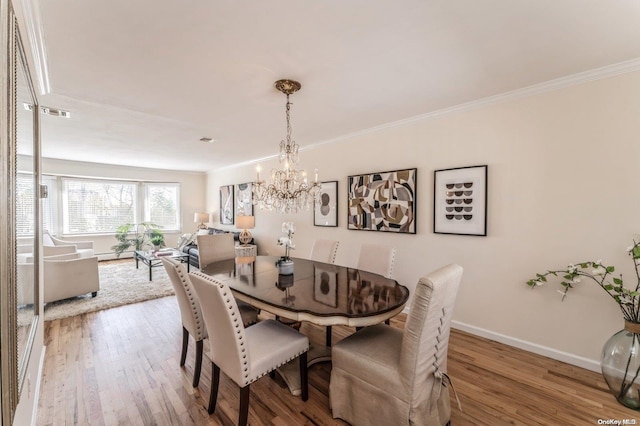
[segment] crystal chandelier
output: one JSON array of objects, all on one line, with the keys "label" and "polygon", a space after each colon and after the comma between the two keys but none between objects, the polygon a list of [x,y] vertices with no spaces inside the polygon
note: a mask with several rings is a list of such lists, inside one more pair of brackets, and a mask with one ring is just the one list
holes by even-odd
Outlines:
[{"label": "crystal chandelier", "polygon": [[318,180],[318,174],[316,168],[313,182],[308,182],[306,170],[297,170],[293,167],[298,163],[299,145],[291,139],[290,106],[289,96],[301,88],[301,84],[296,81],[284,79],[276,81],[274,85],[276,89],[285,94],[287,98],[286,105],[286,139],[280,142],[279,163],[284,166],[280,169],[272,169],[269,182],[260,179],[260,166],[257,167],[257,181],[253,186],[253,203],[262,209],[275,210],[284,213],[296,213],[300,209],[309,209],[313,202],[318,202],[320,193],[320,184]]}]

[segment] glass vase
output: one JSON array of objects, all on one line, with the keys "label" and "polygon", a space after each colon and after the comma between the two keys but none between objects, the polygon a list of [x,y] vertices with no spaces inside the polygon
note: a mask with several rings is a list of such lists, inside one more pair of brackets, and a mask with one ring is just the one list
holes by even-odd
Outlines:
[{"label": "glass vase", "polygon": [[636,410],[640,410],[640,324],[626,321],[624,329],[618,332],[608,339],[602,350],[601,363],[602,373],[609,388],[618,401],[626,407]]}]

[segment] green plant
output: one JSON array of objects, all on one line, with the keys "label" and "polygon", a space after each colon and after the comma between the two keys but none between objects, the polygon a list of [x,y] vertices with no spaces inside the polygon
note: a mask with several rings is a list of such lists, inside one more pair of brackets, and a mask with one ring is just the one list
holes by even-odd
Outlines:
[{"label": "green plant", "polygon": [[566,299],[568,291],[581,281],[581,277],[585,277],[595,282],[619,305],[625,320],[636,323],[640,323],[640,273],[639,269],[640,263],[640,241],[634,243],[627,251],[634,263],[637,281],[634,289],[625,288],[622,276],[616,277],[612,276],[615,270],[614,266],[605,266],[601,260],[584,262],[568,265],[567,269],[548,271],[543,274],[537,273],[536,277],[527,281],[527,285],[534,289],[546,283],[549,275],[562,276],[561,284],[564,290],[558,290],[562,295],[562,301]]},{"label": "green plant", "polygon": [[120,226],[116,229],[115,237],[118,242],[110,248],[115,252],[117,259],[125,251],[131,248],[135,250],[142,250],[145,248],[154,244],[151,239],[155,235],[156,239],[160,236],[162,240],[160,245],[164,244],[164,236],[160,230],[161,226],[148,222],[143,222],[139,224],[126,223]]},{"label": "green plant", "polygon": [[151,243],[154,247],[164,247],[165,243],[165,239],[163,234],[161,230],[156,229],[152,229],[150,233],[150,237],[149,239]]}]

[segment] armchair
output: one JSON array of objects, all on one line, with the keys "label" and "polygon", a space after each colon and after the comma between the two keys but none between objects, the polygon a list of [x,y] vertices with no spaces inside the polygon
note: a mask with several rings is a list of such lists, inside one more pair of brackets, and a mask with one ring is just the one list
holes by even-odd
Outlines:
[{"label": "armchair", "polygon": [[82,257],[90,257],[94,255],[93,242],[91,241],[77,241],[79,242],[61,240],[53,237],[47,230],[43,234],[43,253],[45,257],[65,254],[78,253]]}]

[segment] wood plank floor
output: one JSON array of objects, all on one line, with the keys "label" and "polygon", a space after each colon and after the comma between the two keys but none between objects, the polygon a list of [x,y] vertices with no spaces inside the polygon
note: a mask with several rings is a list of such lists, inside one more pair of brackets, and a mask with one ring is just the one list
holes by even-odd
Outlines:
[{"label": "wood plank floor", "polygon": [[[190,341],[189,354],[185,368],[180,369],[181,328],[177,303],[173,296],[46,323],[45,332],[46,355],[37,420],[38,425],[231,425],[237,422],[239,391],[234,384],[222,374],[216,414],[209,416],[206,411],[211,374],[210,363],[205,356],[199,388],[191,387],[194,358],[193,354],[194,342]],[[462,404],[461,412],[452,396],[452,425],[495,425],[508,424],[531,425],[597,425],[599,419],[633,419],[640,425],[640,413],[623,407],[610,395],[601,375],[458,331],[453,330],[450,341],[448,369]],[[291,395],[280,381],[263,378],[251,386],[249,425],[342,425],[346,423],[331,417],[328,401],[330,363],[322,363],[309,368],[310,396],[306,403]],[[324,328],[303,324],[301,330],[318,343],[324,342]],[[334,327],[334,342],[353,332],[350,328]],[[403,327],[405,316],[392,320],[392,326]]]}]

